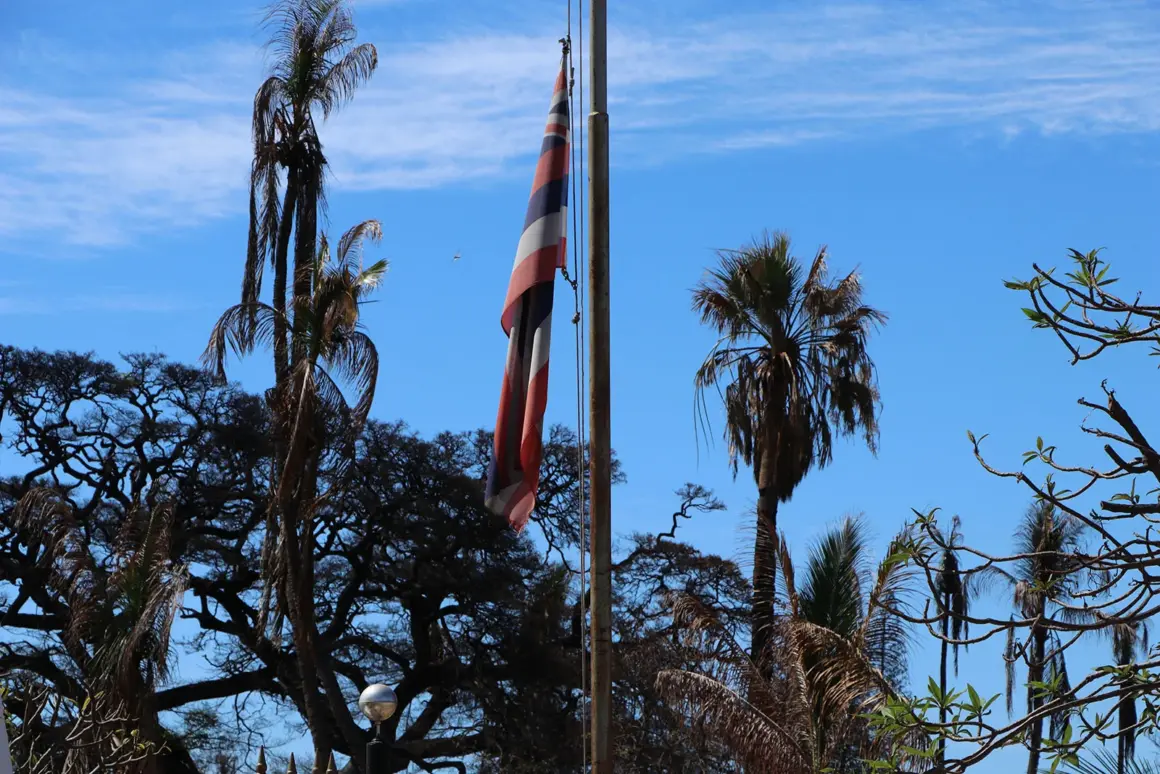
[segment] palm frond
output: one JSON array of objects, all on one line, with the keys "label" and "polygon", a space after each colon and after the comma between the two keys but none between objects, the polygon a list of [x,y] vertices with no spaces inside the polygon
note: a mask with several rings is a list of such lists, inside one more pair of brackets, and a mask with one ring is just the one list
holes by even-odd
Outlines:
[{"label": "palm frond", "polygon": [[115,600],[120,609],[114,621],[121,621],[107,632],[94,660],[104,664],[111,685],[117,686],[123,696],[153,685],[167,677],[171,659],[170,634],[187,586],[188,573],[185,567],[171,562],[172,512],[166,505],[158,505],[139,519],[133,516],[125,520],[118,544],[119,564],[109,580],[109,587],[115,590]]},{"label": "palm frond", "polygon": [[831,462],[833,437],[860,433],[871,450],[877,449],[877,409],[879,398],[874,367],[866,348],[870,334],[886,321],[886,315],[862,303],[861,285],[854,273],[831,285],[826,281],[826,250],[820,250],[807,272],[792,254],[787,234],[767,234],[738,250],[720,251],[718,267],[710,270],[692,292],[693,310],[721,337],[697,371],[694,382],[698,427],[707,426],[704,409],[707,390],[717,389],[727,409],[725,436],[730,445],[730,463],[735,472],[740,462],[757,469],[763,446],[778,442],[777,496],[784,501],[812,466]]},{"label": "palm frond", "polygon": [[370,79],[378,65],[377,50],[373,44],[364,43],[348,51],[336,62],[328,70],[320,79],[318,93],[324,116],[329,116],[333,110],[350,100],[356,90]]},{"label": "palm frond", "polygon": [[846,518],[837,528],[827,531],[812,547],[805,566],[804,578],[797,591],[801,602],[801,618],[814,624],[825,627],[845,637],[856,636],[866,608],[863,585],[868,569],[868,538],[864,521],[859,518]]},{"label": "palm frond", "polygon": [[952,645],[954,674],[958,675],[960,646],[958,641],[969,637],[969,615],[973,590],[969,575],[963,572],[959,562],[958,550],[962,543],[961,520],[957,515],[952,518],[949,534],[943,535],[935,528],[943,545],[939,552],[940,562],[938,575],[936,579],[936,589],[943,615],[950,617],[949,633],[955,641]]},{"label": "palm frond", "polygon": [[371,219],[358,224],[347,230],[340,239],[337,252],[337,258],[340,264],[361,266],[362,252],[363,243],[368,240],[376,244],[382,239],[382,229],[380,221]]},{"label": "palm frond", "polygon": [[795,566],[784,533],[782,533],[778,542],[778,561],[777,566],[779,573],[778,581],[780,584],[779,588],[787,603],[787,610],[790,617],[795,619],[803,617],[801,605],[797,590]]},{"label": "palm frond", "polygon": [[875,582],[869,596],[869,606],[857,639],[861,642],[871,662],[895,688],[900,688],[908,672],[908,658],[913,642],[912,630],[898,613],[912,614],[913,583],[916,573],[915,567],[896,558],[901,549],[909,543],[910,533],[904,529],[889,545],[886,558],[878,566]]},{"label": "palm frond", "polygon": [[1117,755],[1106,748],[1095,748],[1084,751],[1082,756],[1078,762],[1064,764],[1063,770],[1079,774],[1160,774],[1160,761],[1135,759],[1126,761],[1123,770],[1119,766]]},{"label": "palm frond", "polygon": [[275,322],[279,315],[272,307],[263,303],[237,304],[225,311],[214,325],[206,348],[201,357],[202,363],[221,379],[225,379],[225,361],[231,349],[237,357],[244,357],[253,351],[256,346],[272,346],[274,341]]},{"label": "palm frond", "polygon": [[[808,716],[809,707],[803,673],[793,667],[794,660],[781,657],[778,662],[791,665],[785,672],[785,682],[778,685],[769,682],[739,643],[710,609],[692,595],[681,595],[673,601],[673,619],[689,643],[702,651],[712,674],[700,674],[683,670],[665,670],[657,677],[657,686],[668,702],[686,710],[687,714],[721,733],[726,743],[739,759],[748,761],[760,771],[781,772],[777,765],[806,765],[811,759],[813,740],[809,724],[801,721]],[[792,650],[794,642],[787,640],[783,645]],[[789,769],[806,773],[809,767]]]},{"label": "palm frond", "polygon": [[369,413],[377,382],[379,363],[377,351],[372,339],[364,333],[355,331],[349,334],[336,343],[327,360],[333,371],[355,388],[358,398],[353,409],[354,422],[361,427]]},{"label": "palm frond", "polygon": [[809,753],[801,749],[795,735],[783,728],[781,724],[755,707],[737,691],[707,676],[683,670],[665,669],[658,672],[655,687],[672,707],[698,719],[718,733],[726,745],[746,768],[756,774],[810,774],[813,770]]},{"label": "palm frond", "polygon": [[359,289],[360,295],[365,292],[372,290],[381,284],[389,268],[389,262],[385,259],[381,259],[366,267],[355,276],[353,284]]},{"label": "palm frond", "polygon": [[74,506],[62,492],[46,487],[35,487],[24,495],[15,507],[13,525],[27,542],[31,553],[43,547],[49,582],[68,602],[70,618],[63,632],[65,641],[78,653],[102,616],[103,581],[75,517]]},{"label": "palm frond", "polygon": [[251,182],[249,197],[249,223],[246,262],[243,275],[242,304],[250,304],[257,303],[260,299],[265,257],[260,240],[259,215],[257,200],[259,193],[258,187],[255,182]]}]

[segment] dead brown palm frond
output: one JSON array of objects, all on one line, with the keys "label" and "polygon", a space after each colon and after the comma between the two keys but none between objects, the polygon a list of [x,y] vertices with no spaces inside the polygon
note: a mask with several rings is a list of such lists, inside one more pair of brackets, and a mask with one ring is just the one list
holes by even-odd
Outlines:
[{"label": "dead brown palm frond", "polygon": [[85,641],[100,617],[100,602],[104,594],[104,579],[75,520],[73,504],[59,491],[45,487],[36,487],[26,493],[15,509],[14,525],[27,542],[31,552],[43,549],[38,565],[47,572],[50,585],[68,601],[70,617],[62,633],[74,660],[86,661]]},{"label": "dead brown palm frond", "polygon": [[232,306],[221,315],[213,327],[208,344],[201,357],[202,364],[211,370],[220,379],[226,379],[225,361],[230,351],[240,358],[252,353],[257,346],[269,347],[275,342],[275,322],[282,318],[281,314],[267,304],[257,302]]},{"label": "dead brown palm frond", "polygon": [[675,669],[664,670],[657,675],[657,688],[668,702],[721,735],[726,745],[753,772],[811,773],[814,742],[810,727],[799,722],[809,714],[805,697],[792,687],[804,684],[800,679],[778,685],[766,679],[743,647],[710,609],[691,595],[680,595],[673,600],[674,621],[686,634],[686,644],[697,649],[706,663],[707,674]]},{"label": "dead brown palm frond", "polygon": [[861,642],[849,640],[827,628],[805,621],[793,621],[790,625],[804,652],[826,655],[810,670],[809,675],[815,686],[824,686],[824,691],[816,697],[819,702],[839,713],[845,713],[855,701],[867,706],[875,706],[883,699],[893,694],[893,689],[883,673],[873,664]]},{"label": "dead brown palm frond", "polygon": [[794,734],[785,730],[778,722],[758,709],[739,693],[713,678],[685,670],[665,669],[657,674],[656,688],[670,705],[712,728],[748,771],[765,774],[810,774],[814,771],[808,754],[800,749]]},{"label": "dead brown palm frond", "polygon": [[753,690],[749,698],[762,707],[773,703],[774,698],[745,649],[705,604],[692,595],[676,595],[672,601],[672,612],[674,624],[684,633],[686,643],[695,647],[707,657],[715,676],[727,682],[753,684]]},{"label": "dead brown palm frond", "polygon": [[362,249],[364,242],[368,240],[376,244],[382,240],[382,228],[380,222],[372,219],[363,222],[349,229],[340,239],[337,252],[338,261],[344,264],[348,261],[361,267]]}]

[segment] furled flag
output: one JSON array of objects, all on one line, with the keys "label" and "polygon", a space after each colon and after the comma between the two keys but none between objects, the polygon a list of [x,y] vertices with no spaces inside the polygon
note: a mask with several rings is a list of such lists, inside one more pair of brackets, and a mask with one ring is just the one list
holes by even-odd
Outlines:
[{"label": "furled flag", "polygon": [[542,454],[542,428],[547,399],[549,351],[555,272],[566,265],[566,226],[569,161],[569,110],[565,59],[557,78],[523,228],[500,322],[509,339],[486,493],[486,504],[495,514],[504,516],[518,532],[526,525],[535,505]]}]

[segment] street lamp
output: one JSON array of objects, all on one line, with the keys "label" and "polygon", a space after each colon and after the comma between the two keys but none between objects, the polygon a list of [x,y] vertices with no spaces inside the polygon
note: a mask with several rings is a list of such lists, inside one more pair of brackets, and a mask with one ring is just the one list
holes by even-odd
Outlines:
[{"label": "street lamp", "polygon": [[366,746],[366,766],[367,774],[386,774],[388,769],[387,762],[388,747],[382,733],[382,724],[393,715],[397,707],[397,698],[395,693],[389,686],[382,684],[371,684],[361,694],[359,700],[359,710],[375,725],[375,736]]}]

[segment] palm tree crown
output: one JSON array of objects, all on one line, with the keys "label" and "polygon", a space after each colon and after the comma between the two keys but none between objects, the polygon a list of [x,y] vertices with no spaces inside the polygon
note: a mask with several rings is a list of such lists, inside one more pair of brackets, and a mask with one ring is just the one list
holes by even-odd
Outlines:
[{"label": "palm tree crown", "polygon": [[[287,325],[306,356],[296,364],[304,373],[306,390],[317,396],[322,406],[349,419],[349,429],[356,434],[368,416],[377,378],[378,356],[374,342],[364,331],[359,319],[361,306],[380,283],[389,265],[384,259],[365,267],[362,263],[362,248],[365,240],[380,241],[382,232],[378,221],[368,220],[348,230],[340,239],[333,258],[325,235],[312,265],[312,292],[307,303],[297,307]],[[223,313],[214,328],[203,359],[221,378],[225,378],[225,360],[230,350],[240,356],[248,354],[257,346],[273,344],[277,320],[284,319],[279,311],[261,301],[235,305]],[[351,383],[358,395],[353,407],[349,405],[339,387],[340,382]]]},{"label": "palm tree crown", "polygon": [[849,435],[861,430],[868,447],[876,449],[878,429],[876,416],[877,390],[873,364],[866,351],[869,334],[887,319],[885,314],[863,304],[860,276],[854,271],[834,283],[828,283],[827,251],[820,248],[808,268],[791,255],[789,237],[780,231],[737,251],[722,252],[721,263],[694,291],[693,309],[721,336],[696,373],[695,386],[701,399],[705,389],[723,386],[730,459],[735,471],[739,461],[758,470],[762,455],[772,450],[766,440],[778,441],[777,497],[785,501],[813,464],[824,465],[831,460],[834,431]]},{"label": "palm tree crown", "polygon": [[[1023,656],[1028,666],[1027,685],[1027,710],[1031,713],[1049,699],[1037,685],[1045,682],[1056,685],[1056,695],[1064,695],[1070,690],[1065,659],[1051,628],[1052,620],[1089,621],[1092,615],[1074,604],[1084,563],[1080,550],[1086,527],[1083,522],[1055,508],[1051,503],[1037,501],[1027,509],[1016,533],[1014,549],[1018,557],[1011,573],[991,567],[981,576],[1000,581],[1012,590],[1014,608],[1023,619],[1031,621],[1028,644],[1021,648],[1015,641],[1015,626],[1008,628],[1008,640],[1004,655],[1007,671],[1007,709],[1012,712],[1016,662]],[[1043,735],[1043,717],[1030,726],[1028,774],[1037,774]],[[1054,738],[1062,734],[1066,723],[1066,717],[1056,715],[1051,718],[1050,734]]]},{"label": "palm tree crown", "polygon": [[[289,243],[294,229],[295,261],[294,296],[300,303],[309,293],[309,266],[315,254],[318,210],[325,206],[324,177],[327,163],[315,122],[316,109],[325,118],[354,95],[355,90],[369,79],[377,65],[377,50],[369,43],[354,46],[356,31],[351,12],[343,0],[285,0],[272,7],[266,19],[273,32],[268,45],[274,54],[271,73],[255,95],[252,128],[254,149],[250,197],[250,229],[241,303],[252,304],[260,299],[264,264],[268,259],[275,268],[274,309],[282,310],[286,302]],[[281,374],[289,367],[282,341],[286,334],[279,324],[275,351]],[[283,200],[279,203],[279,189],[285,172]]]}]

